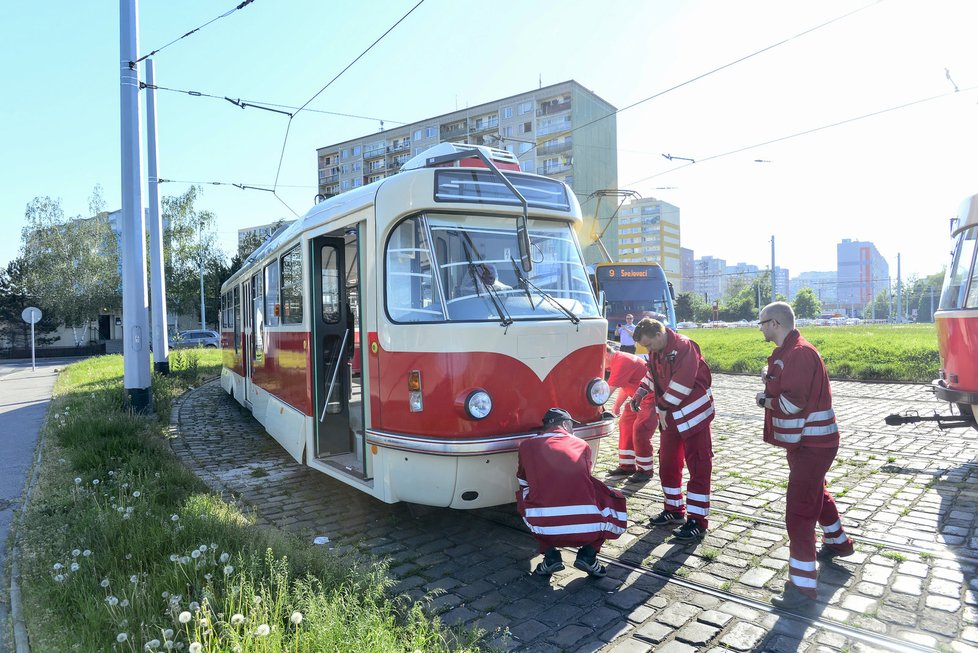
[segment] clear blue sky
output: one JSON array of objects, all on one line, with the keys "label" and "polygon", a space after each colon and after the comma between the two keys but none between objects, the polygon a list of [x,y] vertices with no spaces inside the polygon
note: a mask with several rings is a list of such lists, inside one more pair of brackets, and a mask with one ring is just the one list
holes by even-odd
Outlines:
[{"label": "clear blue sky", "polygon": [[[703,254],[764,266],[770,263],[770,237],[776,236],[778,264],[797,272],[835,269],[836,245],[843,238],[874,241],[896,275],[896,255],[901,252],[903,275],[938,272],[948,257],[948,220],[962,199],[978,190],[978,90],[964,90],[978,85],[978,3],[971,0],[882,0],[808,2],[752,1],[538,0],[489,4],[455,0],[428,0],[310,105],[314,109],[410,122],[573,78],[619,109],[784,40],[781,45],[618,114],[619,185],[673,203],[681,208],[683,245]],[[92,187],[101,183],[109,208],[119,207],[119,14],[117,2],[7,3],[0,42],[0,144],[0,215],[8,235],[0,241],[0,265],[17,256],[25,205],[35,196],[60,197],[67,215],[86,215]],[[337,2],[255,0],[252,4],[156,54],[157,85],[249,100],[300,106],[417,3],[413,0]],[[216,100],[160,91],[158,97],[161,178],[198,182],[274,183],[288,118]],[[280,197],[299,214],[308,209],[317,190],[316,147],[377,131],[378,121],[303,112],[292,122],[278,184]],[[146,53],[234,7],[235,1],[144,0],[140,5],[140,53]],[[202,206],[217,214],[221,246],[231,252],[237,229],[293,215],[269,193],[205,185]],[[946,97],[721,158],[709,157],[947,92]],[[796,39],[790,37],[861,7],[867,9]],[[698,159],[699,163],[677,170],[661,153]],[[182,194],[187,184],[164,184],[163,194]]]}]

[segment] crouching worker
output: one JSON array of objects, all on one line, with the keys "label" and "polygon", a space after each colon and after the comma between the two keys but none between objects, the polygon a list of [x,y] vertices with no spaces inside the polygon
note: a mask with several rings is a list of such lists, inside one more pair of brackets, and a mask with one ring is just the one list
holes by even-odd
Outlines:
[{"label": "crouching worker", "polygon": [[648,392],[641,401],[639,411],[633,410],[630,401],[645,378],[647,371],[646,361],[638,356],[608,347],[606,354],[606,365],[610,370],[608,381],[611,388],[620,388],[612,411],[619,419],[619,466],[608,473],[608,477],[630,476],[628,481],[644,483],[652,479],[654,450],[653,439],[658,423],[654,391]]},{"label": "crouching worker", "polygon": [[543,418],[543,432],[525,440],[519,445],[517,478],[519,485],[516,496],[518,510],[537,541],[544,558],[534,570],[534,574],[547,576],[564,568],[559,547],[579,547],[574,565],[594,577],[604,577],[607,569],[597,561],[597,554],[606,539],[617,539],[628,527],[625,496],[591,476],[592,456],[590,446],[583,440],[573,435],[573,420],[568,412],[560,408],[550,408]]}]

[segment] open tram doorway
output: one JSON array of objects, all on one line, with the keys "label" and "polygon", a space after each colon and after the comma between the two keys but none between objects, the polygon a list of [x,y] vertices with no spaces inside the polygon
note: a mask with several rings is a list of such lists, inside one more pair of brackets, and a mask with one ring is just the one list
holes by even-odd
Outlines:
[{"label": "open tram doorway", "polygon": [[312,276],[314,313],[313,317],[312,354],[315,372],[315,456],[318,460],[361,478],[366,478],[365,469],[362,367],[360,340],[361,313],[360,286],[359,226],[352,226],[312,240]]}]

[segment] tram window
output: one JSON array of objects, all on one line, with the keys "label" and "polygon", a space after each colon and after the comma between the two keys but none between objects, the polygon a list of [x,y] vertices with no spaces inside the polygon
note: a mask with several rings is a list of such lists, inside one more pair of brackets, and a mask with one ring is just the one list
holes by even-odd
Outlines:
[{"label": "tram window", "polygon": [[322,279],[322,316],[325,323],[334,324],[339,323],[341,297],[339,283],[339,272],[337,266],[338,259],[336,249],[331,246],[323,246],[321,252],[322,267],[321,271]]},{"label": "tram window", "polygon": [[300,247],[296,246],[281,257],[281,293],[282,313],[281,320],[283,324],[295,324],[302,323],[303,319],[302,259]]},{"label": "tram window", "polygon": [[260,272],[252,276],[253,301],[251,309],[253,313],[252,320],[255,346],[252,349],[252,359],[259,362],[263,359],[264,345],[264,338],[265,326],[263,316],[263,305],[262,276]]},{"label": "tram window", "polygon": [[281,309],[279,301],[279,263],[277,258],[264,268],[265,290],[265,322],[268,327],[275,327],[280,325],[280,315]]},{"label": "tram window", "polygon": [[394,231],[388,243],[386,256],[387,306],[391,318],[400,322],[421,322],[442,320],[444,316],[440,303],[434,296],[434,283],[428,249],[424,240],[423,221],[419,218],[411,218],[401,223]]},{"label": "tram window", "polygon": [[951,267],[946,276],[941,296],[940,309],[954,309],[966,306],[975,306],[978,296],[969,293],[967,297],[969,303],[965,304],[968,281],[972,280],[972,292],[974,292],[975,284],[974,278],[976,241],[978,237],[978,225],[963,231],[958,238]]},{"label": "tram window", "polygon": [[236,354],[239,350],[240,346],[241,327],[240,316],[240,288],[236,284],[233,290],[233,307],[234,347]]}]

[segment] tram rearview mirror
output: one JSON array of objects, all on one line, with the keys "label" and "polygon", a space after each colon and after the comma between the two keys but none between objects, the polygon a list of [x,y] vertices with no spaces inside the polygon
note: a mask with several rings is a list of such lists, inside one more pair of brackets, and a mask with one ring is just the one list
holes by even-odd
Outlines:
[{"label": "tram rearview mirror", "polygon": [[527,216],[525,212],[517,218],[517,237],[521,264],[524,271],[528,273],[532,270],[532,262],[530,254],[530,243],[527,224]]}]

